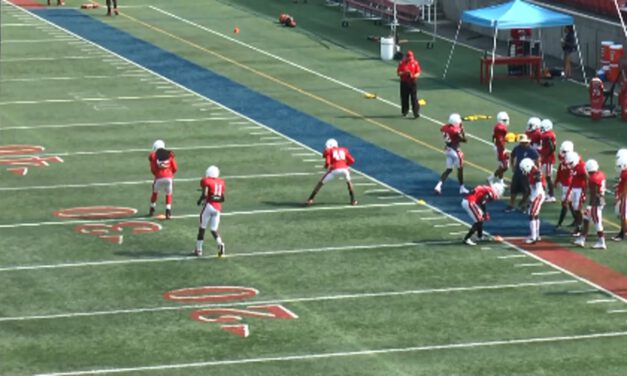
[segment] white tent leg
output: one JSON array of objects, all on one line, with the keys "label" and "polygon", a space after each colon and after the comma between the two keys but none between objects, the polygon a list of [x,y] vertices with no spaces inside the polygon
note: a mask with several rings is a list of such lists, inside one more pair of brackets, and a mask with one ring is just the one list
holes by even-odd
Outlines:
[{"label": "white tent leg", "polygon": [[492,61],[491,67],[490,69],[491,73],[490,74],[489,89],[489,93],[493,92],[492,91],[492,83],[493,85],[494,70],[495,56],[497,37],[498,31],[498,27],[495,26],[493,42]]},{"label": "white tent leg", "polygon": [[583,60],[580,46],[578,36],[575,25],[573,23],[573,29],[576,42],[579,60],[581,66],[584,82],[584,84],[588,84],[587,78],[585,70],[585,65]]},{"label": "white tent leg", "polygon": [[621,12],[620,7],[617,0],[614,0],[614,2],[617,12],[618,15],[624,32],[625,37],[627,38],[627,28]]},{"label": "white tent leg", "polygon": [[448,70],[452,57],[458,38],[460,31],[462,23],[462,22],[461,18],[458,23],[458,27],[455,36],[454,40],[445,68],[443,75],[443,79],[445,79],[447,75]]}]

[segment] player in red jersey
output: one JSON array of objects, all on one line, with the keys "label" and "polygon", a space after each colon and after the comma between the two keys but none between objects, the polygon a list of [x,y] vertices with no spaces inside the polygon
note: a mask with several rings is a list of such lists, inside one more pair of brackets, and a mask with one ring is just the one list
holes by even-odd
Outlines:
[{"label": "player in red jersey", "polygon": [[597,242],[593,246],[594,249],[607,249],[604,234],[602,213],[605,203],[606,176],[604,172],[599,170],[599,166],[596,160],[591,159],[586,162],[585,166],[589,175],[588,190],[590,197],[589,204],[586,209],[584,215],[583,229],[580,237],[575,240],[574,244],[585,248],[585,243],[589,228],[590,220],[594,223],[597,232],[598,238]]},{"label": "player in red jersey", "polygon": [[619,182],[616,188],[615,194],[616,202],[616,211],[620,219],[620,223],[621,227],[619,232],[616,236],[612,237],[612,240],[617,241],[623,241],[627,227],[627,156],[620,156],[616,162],[616,169],[619,174]]},{"label": "player in red jersey", "polygon": [[206,170],[205,177],[201,179],[200,184],[202,191],[201,197],[197,200],[197,206],[204,204],[200,215],[195,254],[202,257],[203,252],[204,234],[208,226],[212,235],[216,242],[218,250],[218,257],[225,257],[225,245],[218,231],[222,204],[225,200],[225,194],[226,188],[224,180],[219,178],[220,172],[219,168],[212,165]]},{"label": "player in red jersey", "polygon": [[306,206],[310,206],[313,204],[315,196],[322,187],[322,186],[336,177],[341,176],[345,178],[350,197],[350,201],[351,205],[356,205],[359,203],[355,198],[354,190],[349,171],[349,167],[354,164],[355,160],[346,147],[340,147],[335,139],[330,139],[326,141],[324,154],[325,162],[324,166],[327,170],[315,187],[305,204]]},{"label": "player in red jersey", "polygon": [[496,117],[497,121],[496,125],[494,126],[492,139],[497,161],[497,167],[493,174],[487,178],[490,183],[492,183],[496,180],[503,185],[503,176],[509,165],[509,158],[510,156],[508,152],[505,148],[506,141],[506,137],[510,120],[509,115],[505,112],[499,112]]},{"label": "player in red jersey", "polygon": [[586,170],[585,163],[580,156],[576,152],[572,151],[567,153],[565,157],[566,166],[570,167],[572,179],[568,189],[567,196],[570,195],[572,207],[575,215],[575,229],[572,236],[581,236],[581,228],[583,221],[583,208],[585,200],[585,190],[588,185],[589,176]]},{"label": "player in red jersey", "polygon": [[545,202],[555,202],[557,201],[554,195],[554,187],[552,177],[552,172],[555,161],[556,141],[556,137],[553,130],[553,125],[552,121],[548,119],[542,120],[540,125],[541,135],[541,146],[540,150],[541,162],[541,170],[547,181],[548,194],[546,198]]},{"label": "player in red jersey", "polygon": [[529,158],[525,158],[520,163],[520,168],[523,174],[527,176],[531,191],[530,195],[529,218],[530,236],[525,241],[526,244],[533,244],[540,240],[540,221],[539,216],[542,205],[545,200],[545,190],[546,182],[543,174],[540,168],[538,168],[533,160]]},{"label": "player in red jersey", "polygon": [[483,223],[491,218],[490,217],[486,209],[487,203],[498,199],[502,196],[504,189],[504,184],[496,183],[491,185],[481,185],[476,187],[471,191],[466,194],[461,204],[473,221],[473,224],[469,231],[463,239],[463,243],[472,246],[477,245],[471,238],[477,231],[478,241],[483,240]]},{"label": "player in red jersey", "polygon": [[525,132],[530,141],[530,145],[537,151],[539,152],[541,145],[542,133],[540,129],[541,123],[540,118],[536,117],[530,117],[527,124],[527,129]]},{"label": "player in red jersey", "polygon": [[173,178],[177,170],[177,164],[175,158],[174,153],[165,148],[165,143],[161,140],[156,140],[153,145],[153,150],[148,157],[150,165],[151,171],[154,177],[150,202],[149,216],[154,216],[159,191],[163,190],[166,195],[165,199],[166,203],[166,219],[171,219],[171,210],[173,190]]},{"label": "player in red jersey", "polygon": [[457,168],[458,174],[458,179],[460,186],[459,190],[460,194],[465,194],[469,192],[464,186],[463,165],[464,156],[459,143],[466,143],[467,141],[464,130],[461,117],[458,113],[454,113],[449,116],[448,123],[442,126],[440,130],[443,136],[445,144],[446,167],[434,189],[437,194],[441,194],[442,185],[454,168]]},{"label": "player in red jersey", "polygon": [[[563,141],[560,147],[559,156],[558,154],[559,162],[556,175],[556,184],[560,187],[561,195],[560,201],[562,206],[556,229],[561,227],[567,212],[570,211],[574,221],[575,219],[575,214],[572,205],[572,201],[569,195],[568,186],[569,188],[572,178],[570,169],[566,164],[565,157],[568,152],[574,151],[574,144],[570,141]],[[575,221],[571,225],[575,225]]]}]

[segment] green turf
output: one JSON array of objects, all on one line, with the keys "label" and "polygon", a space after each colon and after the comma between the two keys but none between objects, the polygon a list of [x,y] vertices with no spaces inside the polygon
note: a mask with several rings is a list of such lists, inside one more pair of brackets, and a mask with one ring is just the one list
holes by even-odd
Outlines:
[{"label": "green turf", "polygon": [[[3,43],[0,70],[0,144],[44,145],[44,156],[60,156],[64,162],[30,169],[25,177],[0,169],[0,285],[0,374],[9,376],[154,366],[158,368],[115,373],[127,375],[539,375],[619,375],[627,372],[627,364],[620,351],[627,341],[625,313],[607,313],[626,308],[623,303],[560,271],[529,257],[509,258],[519,252],[501,243],[490,242],[471,250],[458,242],[467,227],[358,173],[353,174],[360,206],[350,208],[344,183],[337,181],[324,187],[311,209],[302,205],[322,172],[320,155],[272,132],[99,49],[60,32],[34,18],[20,19],[16,9],[2,4],[2,22],[43,26],[2,26],[2,40],[72,39],[49,42]],[[528,117],[535,114],[554,118],[559,141],[571,138],[585,157],[595,157],[613,180],[614,150],[627,141],[618,119],[594,123],[567,115],[566,105],[586,101],[586,88],[564,81],[546,89],[528,81],[496,81],[493,96],[477,80],[479,53],[459,46],[448,80],[439,79],[450,45],[439,39],[433,51],[412,43],[425,70],[420,93],[428,102],[419,121],[400,118],[394,64],[378,60],[378,47],[364,36],[384,34],[386,29],[368,22],[352,22],[348,29],[339,28],[340,10],[324,6],[324,1],[154,1],[150,4],[198,25],[188,24],[149,7],[123,8],[120,17],[106,18],[102,10],[86,11],[103,21],[434,170],[443,168],[438,121],[445,121],[450,112],[494,114],[502,109],[509,111],[515,129],[522,130]],[[245,339],[189,317],[194,310],[209,304],[171,302],[162,297],[169,290],[201,286],[244,286],[259,289],[258,297],[223,304],[240,310],[255,304],[281,304],[299,316],[296,320],[246,319],[251,335]],[[197,225],[198,181],[209,164],[219,164],[228,189],[220,231],[227,244],[227,258],[214,258],[214,242],[208,237],[205,258],[192,257]],[[146,219],[151,178],[146,156],[157,137],[175,151],[180,168],[175,185],[173,221]],[[470,186],[482,182],[494,166],[491,147],[473,138],[463,149],[470,163],[466,173]],[[108,220],[57,219],[53,211],[94,205],[123,206],[138,210],[130,217]],[[611,243],[608,252],[581,251],[587,256],[627,274],[624,245]],[[143,234],[107,227],[128,220],[161,224],[161,231]],[[91,234],[77,233],[77,226],[98,223],[124,240],[117,245]],[[488,141],[493,120],[467,123],[468,132]],[[298,29],[279,27],[275,18],[283,11],[296,16]],[[544,205],[543,220],[552,221],[557,215],[556,205]],[[42,57],[90,56],[86,59],[10,61]],[[375,93],[389,102],[367,99],[353,88]],[[611,332],[623,333],[613,339],[594,336]],[[80,0],[67,0],[67,7],[78,7]],[[259,49],[255,52],[227,36]],[[607,220],[616,222],[608,206]],[[568,247],[566,238],[552,239]],[[536,343],[532,338],[545,338],[550,342]],[[319,73],[313,74],[285,60]]]}]

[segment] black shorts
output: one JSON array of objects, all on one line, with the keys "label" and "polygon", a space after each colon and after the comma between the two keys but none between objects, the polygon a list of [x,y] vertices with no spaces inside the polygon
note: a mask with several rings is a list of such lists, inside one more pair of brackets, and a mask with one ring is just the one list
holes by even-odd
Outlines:
[{"label": "black shorts", "polygon": [[523,194],[528,193],[530,188],[529,185],[528,178],[521,174],[514,174],[512,180],[511,184],[510,189],[511,194]]}]

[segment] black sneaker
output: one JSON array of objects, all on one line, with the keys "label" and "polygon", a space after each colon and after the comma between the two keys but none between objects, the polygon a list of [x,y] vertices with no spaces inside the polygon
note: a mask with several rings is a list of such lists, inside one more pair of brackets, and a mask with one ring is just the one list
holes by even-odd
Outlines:
[{"label": "black sneaker", "polygon": [[420,113],[414,113],[414,117],[415,119],[420,118]]},{"label": "black sneaker", "polygon": [[225,247],[224,243],[220,243],[222,244],[218,244],[218,251],[217,256],[220,257],[224,257],[225,255]]},{"label": "black sneaker", "polygon": [[148,216],[150,217],[154,216],[155,210],[155,208],[154,207],[150,207]]},{"label": "black sneaker", "polygon": [[165,216],[165,217],[167,220],[171,219],[171,209],[166,209]]},{"label": "black sneaker", "polygon": [[624,235],[619,234],[611,238],[612,240],[617,242],[625,240],[624,239]]}]

